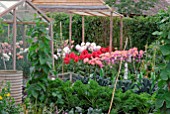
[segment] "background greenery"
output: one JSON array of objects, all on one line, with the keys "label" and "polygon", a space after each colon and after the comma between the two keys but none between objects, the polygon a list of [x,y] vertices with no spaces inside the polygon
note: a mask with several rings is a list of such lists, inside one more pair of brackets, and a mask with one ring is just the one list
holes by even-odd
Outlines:
[{"label": "background greenery", "polygon": [[[128,17],[123,19],[124,27],[123,32],[123,36],[125,42],[126,38],[130,39],[129,40],[128,44],[129,43],[128,47],[137,47],[140,49],[144,49],[146,44],[148,43],[149,44],[156,39],[156,36],[153,36],[152,33],[158,29],[154,17],[145,17],[139,16],[141,17],[128,18]],[[109,38],[110,28],[109,30],[110,23],[109,18],[105,17],[85,17],[85,41],[91,42],[95,42],[100,45],[104,46],[108,46],[109,44]],[[54,14],[50,15],[55,19],[54,29],[55,37],[56,39],[60,39],[60,35],[59,37],[60,31],[60,22],[62,22],[62,29],[63,37],[66,39],[70,38],[69,37],[69,16],[65,14],[61,13],[56,13],[58,14]],[[75,15],[73,17],[72,37],[73,40],[75,40],[75,44],[79,43],[80,44],[81,43],[82,33],[82,21],[81,16]],[[118,18],[114,18],[113,22],[113,46],[115,47],[119,47],[120,24],[120,19]]]}]

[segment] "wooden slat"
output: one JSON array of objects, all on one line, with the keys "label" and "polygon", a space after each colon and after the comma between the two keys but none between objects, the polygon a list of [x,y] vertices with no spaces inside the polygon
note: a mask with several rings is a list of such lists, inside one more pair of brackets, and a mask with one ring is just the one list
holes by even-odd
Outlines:
[{"label": "wooden slat", "polygon": [[53,5],[105,5],[99,0],[33,0],[31,1],[35,4],[39,4],[40,5],[42,4],[45,5],[43,4],[50,5],[48,4]]}]

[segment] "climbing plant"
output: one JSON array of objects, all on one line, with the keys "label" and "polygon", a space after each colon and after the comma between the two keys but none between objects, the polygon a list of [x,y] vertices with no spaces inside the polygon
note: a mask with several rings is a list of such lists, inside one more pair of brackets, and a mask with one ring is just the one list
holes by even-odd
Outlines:
[{"label": "climbing plant", "polygon": [[157,96],[157,102],[156,104],[157,108],[160,108],[163,114],[169,114],[170,112],[170,69],[169,71],[170,67],[170,8],[167,12],[163,11],[159,12],[158,16],[158,24],[160,31],[157,31],[152,34],[157,35],[159,36],[159,40],[161,43],[160,49],[163,55],[165,61],[159,64],[160,74],[160,80],[158,86],[159,88]]}]

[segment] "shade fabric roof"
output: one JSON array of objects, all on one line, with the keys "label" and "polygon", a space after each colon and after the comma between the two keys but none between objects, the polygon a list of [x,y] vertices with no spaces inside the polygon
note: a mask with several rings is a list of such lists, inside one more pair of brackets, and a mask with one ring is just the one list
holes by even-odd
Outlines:
[{"label": "shade fabric roof", "polygon": [[106,5],[104,1],[100,0],[32,0],[32,1],[37,7],[46,12],[61,12],[72,13],[80,15],[89,16],[109,16],[111,15],[111,11],[113,12],[112,16],[124,16],[116,12],[110,7]]},{"label": "shade fabric roof", "polygon": [[9,1],[5,0],[1,0],[0,3],[0,19],[1,17],[3,21],[5,21],[12,22],[13,20],[13,9],[16,9],[16,13],[17,21],[24,22],[32,22],[36,19],[34,18],[40,18],[44,21],[46,22],[50,22],[50,19],[44,14],[33,4],[28,0],[19,0],[21,1],[13,0]]}]

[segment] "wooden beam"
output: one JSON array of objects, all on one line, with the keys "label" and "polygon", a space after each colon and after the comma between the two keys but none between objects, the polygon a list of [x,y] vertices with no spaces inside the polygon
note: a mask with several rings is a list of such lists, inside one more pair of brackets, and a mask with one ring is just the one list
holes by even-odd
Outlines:
[{"label": "wooden beam", "polygon": [[13,10],[19,5],[26,1],[27,0],[23,0],[21,1],[20,1],[17,3],[13,5],[6,10],[1,13],[0,12],[0,17],[2,17],[8,13],[12,12],[10,11]]},{"label": "wooden beam", "polygon": [[52,22],[51,21],[46,15],[47,14],[45,14],[40,10],[32,3],[30,1],[26,0],[27,3],[35,10],[48,22]]},{"label": "wooden beam", "polygon": [[16,40],[17,30],[16,23],[17,25],[16,20],[16,9],[13,9],[13,15],[14,13],[13,22],[13,70],[16,70]]},{"label": "wooden beam", "polygon": [[72,15],[70,13],[70,16],[69,21],[70,19],[69,26],[69,47],[71,50],[71,46],[72,36]]},{"label": "wooden beam", "polygon": [[109,51],[112,52],[112,47],[113,35],[113,13],[111,11],[110,16],[110,40],[109,47]]},{"label": "wooden beam", "polygon": [[[33,22],[15,22],[18,24],[31,25],[31,24],[35,25],[37,23]],[[9,24],[13,24],[13,21],[3,21],[3,23]],[[43,22],[43,24],[48,24],[44,22]]]},{"label": "wooden beam", "polygon": [[120,17],[120,50],[124,49],[123,48],[123,17]]},{"label": "wooden beam", "polygon": [[98,16],[94,14],[89,12],[83,12],[86,13],[92,16]]},{"label": "wooden beam", "polygon": [[85,42],[85,31],[84,20],[84,16],[82,16],[82,42]]},{"label": "wooden beam", "polygon": [[100,13],[108,17],[111,15],[106,14],[101,11],[98,13]]}]

